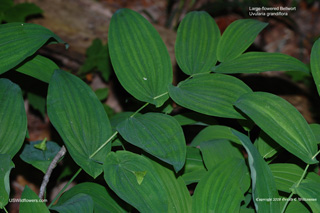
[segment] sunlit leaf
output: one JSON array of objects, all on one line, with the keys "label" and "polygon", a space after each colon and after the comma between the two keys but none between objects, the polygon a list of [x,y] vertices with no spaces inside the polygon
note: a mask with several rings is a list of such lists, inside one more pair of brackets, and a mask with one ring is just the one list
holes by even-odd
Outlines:
[{"label": "sunlit leaf", "polygon": [[56,70],[51,79],[49,85],[47,101],[47,109],[50,120],[59,133],[67,147],[68,151],[77,164],[83,168],[88,174],[95,178],[101,173],[103,169],[101,164],[110,150],[111,145],[110,143],[99,151],[96,155],[92,156],[92,155],[111,135],[111,127],[107,116],[100,102],[90,87],[74,75],[61,70]]},{"label": "sunlit leaf", "polygon": [[50,213],[50,212],[46,206],[45,203],[41,202],[41,201],[37,194],[33,191],[26,185],[21,195],[21,200],[27,199],[29,202],[20,202],[19,212],[22,213],[33,213],[37,212],[46,213]]},{"label": "sunlit leaf", "polygon": [[177,37],[175,45],[175,53],[177,62],[182,71],[189,75],[192,75],[198,73],[210,72],[210,69],[217,63],[216,51],[220,37],[220,31],[215,21],[207,12],[202,12],[195,11],[187,14],[180,24],[177,33]]}]

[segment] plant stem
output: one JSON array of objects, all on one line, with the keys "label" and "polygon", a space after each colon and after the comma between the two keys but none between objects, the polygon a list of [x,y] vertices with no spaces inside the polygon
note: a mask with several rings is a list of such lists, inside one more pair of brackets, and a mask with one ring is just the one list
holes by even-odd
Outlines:
[{"label": "plant stem", "polygon": [[114,135],[111,135],[107,141],[103,144],[92,154],[91,154],[89,158],[91,159],[93,157],[104,147],[118,134],[118,131],[117,131],[112,134]]},{"label": "plant stem", "polygon": [[311,158],[314,159],[315,159],[318,154],[320,154],[320,150]]},{"label": "plant stem", "polygon": [[8,213],[8,212],[4,206],[3,208],[6,213]]},{"label": "plant stem", "polygon": [[60,196],[71,183],[78,175],[82,170],[82,168],[80,168],[73,176],[69,181],[55,197],[48,207],[49,208],[51,207]]},{"label": "plant stem", "polygon": [[[304,171],[297,184],[295,187],[296,188],[298,187],[305,176],[310,165],[308,163]],[[281,212],[282,213],[284,213],[285,210],[290,201],[291,198],[294,194],[294,192],[292,192],[289,197],[284,206]]]},{"label": "plant stem", "polygon": [[150,104],[148,103],[146,103],[135,112],[130,116],[132,118],[133,117],[147,106]]}]

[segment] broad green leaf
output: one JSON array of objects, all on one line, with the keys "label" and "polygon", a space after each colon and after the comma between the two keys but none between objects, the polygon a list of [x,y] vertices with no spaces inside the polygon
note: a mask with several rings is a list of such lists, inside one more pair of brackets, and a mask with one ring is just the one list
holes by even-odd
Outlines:
[{"label": "broad green leaf", "polygon": [[38,141],[34,142],[30,142],[30,144],[25,144],[25,145],[21,154],[20,153],[20,158],[24,161],[30,164],[44,173],[46,173],[47,170],[51,162],[60,149],[60,146],[56,143],[51,141],[47,141],[46,144],[46,149],[47,150],[43,151],[34,147],[34,145],[42,143],[40,142],[42,141]]},{"label": "broad green leaf", "polygon": [[7,204],[9,199],[10,191],[10,181],[9,177],[11,169],[14,168],[14,165],[9,155],[7,154],[0,154],[0,197],[0,209],[4,208]]},{"label": "broad green leaf", "polygon": [[266,159],[269,158],[273,157],[278,151],[280,148],[280,147],[273,139],[268,136],[265,132],[261,131],[258,138],[257,139],[254,144],[255,146],[258,150],[262,157]]},{"label": "broad green leaf", "polygon": [[59,200],[57,204],[64,203],[71,199],[75,196],[79,194],[84,194],[89,196],[92,198],[94,205],[94,212],[99,213],[103,213],[107,212],[114,213],[126,212],[127,211],[123,208],[126,204],[121,200],[113,194],[113,192],[98,184],[89,182],[85,182],[77,185],[73,187],[67,191],[63,193]]},{"label": "broad green leaf", "polygon": [[286,101],[278,96],[269,93],[261,92],[255,92],[253,93],[242,95],[234,105],[247,115],[266,133],[274,140],[284,148],[308,164],[313,164],[319,162],[313,157],[317,151],[316,139],[306,121],[296,108]]},{"label": "broad green leaf", "polygon": [[243,158],[243,155],[239,149],[233,145],[234,144],[229,141],[224,139],[214,139],[216,140],[205,141],[200,143],[200,148],[206,168],[210,171],[210,170],[214,169],[221,164],[221,162],[231,158],[234,157],[239,158],[239,159]]},{"label": "broad green leaf", "polygon": [[232,128],[226,126],[216,125],[212,125],[214,126],[209,126],[200,131],[191,142],[191,146],[195,147],[200,145],[201,142],[212,140],[221,139],[225,139],[234,142],[238,144],[241,144],[240,140],[231,132]]},{"label": "broad green leaf", "polygon": [[311,71],[314,81],[316,85],[317,90],[320,96],[320,39],[318,39],[314,44],[311,51],[310,61]]},{"label": "broad green leaf", "polygon": [[221,74],[211,74],[206,74],[196,75],[180,83],[176,86],[170,85],[169,90],[170,97],[178,104],[184,107],[195,111],[201,113],[208,115],[229,118],[243,118],[243,116],[235,110],[233,104],[240,96],[244,94],[252,91],[247,85],[240,80],[232,76],[225,75]]},{"label": "broad green leaf", "polygon": [[0,3],[0,12],[2,12],[14,6],[14,4],[13,0],[1,0]]},{"label": "broad green leaf", "polygon": [[81,213],[93,212],[94,208],[94,204],[93,200],[90,196],[85,194],[79,193],[70,198],[70,199],[62,201],[59,199],[58,203],[52,207],[51,206],[50,210],[54,210],[58,212],[65,213],[72,213],[76,212]]},{"label": "broad green leaf", "polygon": [[[48,29],[39,25],[28,23],[10,23],[6,24],[1,24],[0,27],[0,75],[16,66],[28,57],[32,55],[49,40],[50,40],[50,43],[64,43],[58,36]],[[52,41],[49,39],[55,39]]]},{"label": "broad green leaf", "polygon": [[217,60],[216,54],[216,50],[220,37],[220,31],[215,21],[208,13],[203,11],[199,12],[195,11],[187,14],[180,24],[177,33],[177,37],[175,45],[175,53],[177,62],[182,71],[188,75],[193,75],[193,74],[209,72],[212,67],[216,64]]},{"label": "broad green leaf", "polygon": [[4,12],[4,16],[3,19],[7,22],[25,22],[25,21],[28,16],[40,14],[43,12],[38,6],[32,3],[19,3],[8,9]]},{"label": "broad green leaf", "polygon": [[95,156],[91,156],[96,150],[104,144],[111,135],[111,127],[107,116],[100,102],[91,88],[78,78],[71,74],[61,70],[56,70],[53,75],[49,84],[47,102],[47,111],[51,122],[62,138],[73,160],[80,166],[90,175],[95,178],[101,173],[103,169],[101,164],[104,160],[111,147],[110,143],[99,151]]},{"label": "broad green leaf", "polygon": [[41,200],[35,192],[33,191],[26,185],[23,192],[22,191],[21,200],[25,199],[29,201],[30,202],[21,202],[20,205],[19,209],[19,213],[33,213],[37,212],[46,213],[50,213],[50,212],[47,207]]},{"label": "broad green leaf", "polygon": [[40,55],[36,55],[24,63],[20,66],[16,68],[16,72],[17,71],[26,75],[28,75],[44,82],[49,83],[51,77],[52,77],[54,70],[59,69],[59,68],[54,62],[47,58]]},{"label": "broad green leaf", "polygon": [[202,126],[214,125],[218,123],[213,117],[204,115],[199,113],[193,112],[186,112],[188,113],[184,113],[173,116],[179,123],[181,126],[188,125],[204,125]]},{"label": "broad green leaf", "polygon": [[182,177],[186,185],[188,185],[192,183],[199,182],[199,181],[207,172],[207,171],[204,165],[200,151],[200,149],[193,147],[187,146],[187,150],[186,161],[185,165],[182,171]]},{"label": "broad green leaf", "polygon": [[242,20],[237,20],[232,23],[227,27],[222,36],[218,44],[217,51],[217,55],[218,61],[222,62],[229,61],[241,55],[254,41],[257,36],[268,24],[268,23],[261,22],[257,20],[249,19],[240,19]]},{"label": "broad green leaf", "polygon": [[18,85],[14,84],[10,80],[6,79],[0,79],[0,154],[8,154],[12,158],[20,149],[24,141],[26,135],[27,127],[27,121],[26,114],[24,106],[24,102],[21,90]]},{"label": "broad green leaf", "polygon": [[176,120],[171,116],[159,113],[149,113],[136,117],[131,117],[126,120],[118,125],[117,128],[118,131],[123,138],[130,143],[141,148],[150,154],[172,165],[176,171],[180,171],[185,162],[186,154],[186,144],[182,128]]},{"label": "broad green leaf", "polygon": [[315,135],[317,145],[318,144],[320,144],[320,124],[311,124],[309,125],[314,135]]},{"label": "broad green leaf", "polygon": [[132,95],[138,100],[151,103],[157,106],[161,106],[168,98],[167,91],[168,84],[172,82],[173,77],[172,68],[170,57],[165,45],[162,40],[159,34],[149,22],[138,13],[128,9],[120,9],[112,17],[109,28],[109,35],[108,42],[111,61],[116,74],[122,86]]},{"label": "broad green leaf", "polygon": [[247,180],[246,176],[249,177],[249,173],[244,159],[231,158],[223,162],[217,167],[213,170],[208,173],[201,179],[196,188],[193,197],[192,212],[238,212],[240,208],[240,204],[244,197],[243,193],[250,187],[250,181],[246,185],[246,189],[240,189],[246,179]]},{"label": "broad green leaf", "polygon": [[[103,165],[104,169],[104,178],[109,186],[118,196],[141,212],[152,212],[156,211],[161,212],[167,212],[169,205],[169,198],[167,192],[165,191],[164,184],[155,168],[147,158],[127,151],[117,151],[116,153],[112,152],[108,154]],[[134,172],[141,172],[146,170],[146,173],[141,184],[138,183]]]},{"label": "broad green leaf", "polygon": [[28,92],[27,94],[27,98],[29,103],[32,107],[34,109],[39,111],[44,118],[45,116],[46,101],[45,97],[41,96],[31,92]]},{"label": "broad green leaf", "polygon": [[243,54],[236,58],[222,63],[215,67],[212,71],[219,73],[233,73],[231,74],[240,73],[257,73],[269,71],[299,71],[309,73],[309,69],[304,63],[293,57],[280,53],[256,52],[249,52]]},{"label": "broad green leaf", "polygon": [[303,202],[298,201],[298,198],[297,201],[290,202],[288,206],[285,211],[285,213],[310,213],[310,210],[303,204],[301,203]]},{"label": "broad green leaf", "polygon": [[[125,111],[127,112],[121,112],[116,114],[110,118],[110,121],[112,128],[113,131],[116,131],[116,127],[119,126],[117,125],[128,119],[135,113],[133,112]],[[139,113],[135,114],[135,117],[137,117],[141,115],[142,114]]]},{"label": "broad green leaf", "polygon": [[182,212],[186,213],[191,212],[192,200],[189,192],[181,176],[177,177],[176,178],[176,174],[171,170],[165,167],[154,161],[150,161],[156,170],[159,176],[162,180],[164,184],[164,188],[166,191],[168,195],[169,207],[167,212],[178,212],[176,213]]},{"label": "broad green leaf", "polygon": [[[274,178],[270,169],[267,164],[257,150],[253,145],[248,137],[241,133],[235,130],[231,130],[234,135],[238,137],[246,150],[248,154],[248,157],[251,174],[252,184],[252,191],[254,204],[257,212],[268,212],[266,213],[275,212],[280,212],[280,207],[278,202],[272,202],[272,198],[277,198],[279,197]],[[259,200],[259,198],[271,198],[271,201],[265,200]]]},{"label": "broad green leaf", "polygon": [[[283,191],[288,193],[292,193],[291,192],[290,188],[300,179],[303,173],[303,169],[302,169],[298,166],[295,164],[281,163],[277,163],[275,164],[270,164],[269,166],[273,175],[274,176],[276,185],[278,190]],[[315,178],[309,175],[312,173],[308,174],[307,179],[312,180]],[[320,176],[318,176],[318,181],[320,178]]]},{"label": "broad green leaf", "polygon": [[292,187],[293,191],[299,195],[301,200],[306,202],[311,208],[313,212],[319,212],[320,208],[320,183],[315,182],[312,180],[302,180],[298,187],[296,183],[295,186]]}]

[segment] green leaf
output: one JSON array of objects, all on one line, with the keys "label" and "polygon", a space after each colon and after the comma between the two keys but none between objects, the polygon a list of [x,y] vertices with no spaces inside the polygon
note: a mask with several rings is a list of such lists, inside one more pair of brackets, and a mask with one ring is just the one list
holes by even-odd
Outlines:
[{"label": "green leaf", "polygon": [[80,166],[90,175],[95,178],[104,170],[99,162],[103,162],[111,147],[110,143],[99,151],[95,156],[91,156],[111,135],[111,127],[107,116],[99,100],[89,86],[87,85],[77,77],[71,74],[61,70],[56,70],[53,75],[49,84],[47,102],[47,111],[51,122],[62,138],[67,147],[69,153],[76,163]]},{"label": "green leaf", "polygon": [[306,202],[311,208],[313,212],[319,212],[320,208],[320,183],[315,182],[311,180],[302,180],[298,187],[296,183],[294,187],[293,185],[293,191],[299,195],[301,200]]},{"label": "green leaf", "polygon": [[38,6],[32,3],[19,3],[8,9],[4,12],[4,18],[3,16],[4,21],[9,22],[25,22],[25,21],[28,16],[40,14],[43,12]]},{"label": "green leaf", "polygon": [[310,213],[310,210],[304,205],[302,204],[304,203],[297,201],[293,201],[295,202],[290,202],[285,212],[288,213]]},{"label": "green leaf", "polygon": [[60,149],[60,146],[56,143],[51,141],[47,141],[46,144],[46,149],[47,150],[43,151],[35,147],[35,145],[41,144],[41,141],[37,141],[35,142],[30,142],[30,144],[25,144],[25,145],[21,154],[20,153],[20,158],[24,161],[30,164],[44,173],[46,173],[47,170],[51,162]]},{"label": "green leaf", "polygon": [[91,197],[94,203],[94,212],[99,213],[103,213],[107,212],[114,213],[126,212],[124,208],[122,207],[126,205],[126,204],[112,193],[112,192],[108,190],[104,187],[100,185],[95,183],[86,182],[84,183],[78,184],[62,194],[57,204],[64,203],[71,199],[75,196],[79,194],[83,194],[87,195]]},{"label": "green leaf", "polygon": [[6,79],[0,79],[0,154],[8,154],[12,158],[20,149],[24,141],[27,129],[27,119],[21,90],[18,85],[14,84],[10,80]]},{"label": "green leaf", "polygon": [[265,132],[261,131],[258,138],[255,142],[254,144],[255,146],[258,150],[262,157],[266,159],[269,158],[273,157],[278,151],[280,148],[280,147],[273,139],[268,136]]},{"label": "green leaf", "polygon": [[29,92],[27,94],[27,98],[29,103],[32,107],[34,109],[39,111],[44,118],[45,116],[45,111],[46,103],[46,99],[42,96]]},{"label": "green leaf", "polygon": [[70,198],[70,199],[62,201],[59,199],[58,203],[52,207],[51,206],[50,210],[54,210],[58,212],[68,213],[72,213],[76,212],[80,213],[93,212],[94,208],[94,204],[93,200],[90,196],[85,194],[79,193]]},{"label": "green leaf", "polygon": [[130,143],[141,148],[150,154],[172,165],[177,172],[184,166],[186,155],[186,144],[182,128],[174,118],[168,115],[157,113],[148,113],[137,117],[131,117],[126,120],[118,125],[117,128],[118,131],[123,138]]},{"label": "green leaf", "polygon": [[1,161],[0,168],[0,209],[4,208],[7,204],[9,199],[10,191],[10,179],[9,177],[11,169],[15,166],[11,160],[10,156],[7,154],[0,154],[0,163]]},{"label": "green leaf", "polygon": [[178,122],[181,126],[186,125],[201,125],[205,126],[217,124],[218,123],[213,117],[209,116],[208,116],[194,112],[186,112],[188,113],[184,113],[173,116]]},{"label": "green leaf", "polygon": [[256,92],[243,95],[239,99],[234,105],[247,115],[266,133],[279,144],[284,148],[308,164],[313,164],[319,162],[313,157],[317,151],[317,147],[315,137],[306,121],[296,108],[283,99],[273,94],[262,92]]},{"label": "green leaf", "polygon": [[[267,164],[257,150],[253,145],[248,137],[241,133],[235,130],[231,130],[234,135],[238,137],[246,150],[248,154],[248,157],[251,174],[252,184],[252,189],[253,199],[255,206],[257,212],[280,212],[280,207],[278,202],[272,202],[272,198],[278,198],[279,196],[276,187],[275,181],[270,169]],[[270,202],[268,199],[264,200],[259,200],[259,198],[270,198]]]},{"label": "green leaf", "polygon": [[61,39],[50,30],[39,25],[28,23],[10,23],[8,24],[1,24],[0,27],[0,74],[1,74],[11,69],[19,64],[28,57],[32,55],[49,40],[54,39],[52,43],[64,43]]},{"label": "green leaf", "polygon": [[220,31],[215,21],[207,12],[202,12],[195,11],[187,14],[180,24],[177,33],[177,37],[175,45],[175,53],[177,62],[182,71],[188,75],[193,75],[193,74],[209,72],[212,67],[216,64],[217,60],[216,54],[216,50],[220,37]]},{"label": "green leaf", "polygon": [[200,148],[203,158],[206,167],[209,171],[216,168],[221,162],[231,158],[233,157],[240,158],[238,159],[244,158],[243,155],[239,149],[233,145],[234,144],[229,141],[224,139],[218,139],[214,140],[206,141],[200,143]]},{"label": "green leaf", "polygon": [[201,143],[202,142],[212,140],[221,139],[225,139],[234,142],[238,144],[241,144],[240,140],[231,132],[232,128],[226,126],[216,125],[212,125],[214,126],[209,126],[200,131],[191,142],[191,146],[195,147],[200,145]]},{"label": "green leaf", "polygon": [[249,179],[249,172],[244,159],[231,158],[223,162],[217,167],[204,176],[200,181],[197,186],[193,195],[192,212],[238,212],[240,208],[240,204],[244,197],[243,193],[249,188],[251,182],[246,183],[247,189],[241,189],[244,180],[247,180],[246,175]]},{"label": "green leaf", "polygon": [[207,171],[204,165],[200,151],[198,148],[192,147],[187,146],[187,150],[186,161],[185,165],[182,171],[182,177],[186,185],[188,185],[192,183],[199,182],[202,177],[207,173]]},{"label": "green leaf", "polygon": [[[112,131],[116,131],[116,128],[119,124],[128,119],[135,113],[133,112],[125,111],[127,112],[121,112],[116,114],[110,118],[110,122],[112,127]],[[135,114],[135,117],[137,117],[141,115],[142,114],[139,113]]]},{"label": "green leaf", "polygon": [[[141,212],[152,212],[156,211],[161,212],[168,212],[169,203],[169,197],[165,190],[163,181],[160,178],[158,173],[150,161],[145,157],[126,151],[117,151],[116,153],[112,152],[108,154],[104,163],[104,178],[109,186],[118,196]],[[134,172],[138,171],[145,171],[147,172],[141,184],[138,183]]]},{"label": "green leaf", "polygon": [[165,45],[162,40],[159,34],[149,22],[138,13],[128,9],[121,9],[114,14],[111,20],[109,30],[109,50],[112,64],[118,79],[123,87],[138,100],[151,103],[159,107],[168,99],[167,90],[168,92],[167,85],[172,82],[173,77],[172,68],[170,57]]},{"label": "green leaf", "polygon": [[[291,192],[290,188],[300,179],[303,173],[303,169],[302,169],[298,166],[295,164],[281,163],[277,163],[275,164],[270,164],[269,166],[273,175],[274,176],[277,189],[284,192],[291,193]],[[312,177],[308,176],[307,175],[307,179],[312,180],[313,180]],[[319,181],[320,177],[320,175],[318,179]]]},{"label": "green leaf", "polygon": [[309,125],[314,135],[315,135],[317,145],[318,144],[320,144],[320,124],[311,124]]},{"label": "green leaf", "polygon": [[234,108],[233,104],[240,96],[244,94],[252,91],[247,85],[240,80],[232,76],[225,75],[221,74],[206,74],[196,75],[184,81],[179,83],[176,87],[172,85],[169,86],[169,93],[171,98],[178,104],[182,106],[195,111],[201,113],[208,115],[229,118],[244,118]]},{"label": "green leaf", "polygon": [[320,39],[318,39],[314,44],[311,51],[310,61],[311,71],[314,81],[316,85],[317,90],[320,96]]},{"label": "green leaf", "polygon": [[34,143],[34,148],[41,149],[39,150],[45,151],[47,148],[46,144],[47,140],[46,142],[47,138],[45,138],[45,139],[40,142],[41,143],[35,144]]},{"label": "green leaf", "polygon": [[171,170],[162,165],[161,165],[155,161],[151,161],[152,165],[153,165],[164,184],[164,189],[166,190],[168,197],[169,205],[167,213],[168,212],[181,212],[186,213],[191,212],[191,208],[192,200],[189,192],[181,176],[177,177],[176,178],[176,174]]},{"label": "green leaf", "polygon": [[100,88],[102,89],[97,89],[95,92],[96,95],[100,101],[102,101],[106,99],[108,95],[109,90],[107,89],[109,88]]},{"label": "green leaf", "polygon": [[304,63],[293,57],[280,53],[256,52],[249,52],[243,54],[236,58],[222,63],[215,67],[212,71],[219,73],[233,73],[231,74],[240,73],[257,73],[269,71],[300,71],[305,73],[309,73],[309,69]]},{"label": "green leaf", "polygon": [[15,69],[17,71],[26,75],[28,75],[42,81],[48,84],[53,74],[54,70],[59,69],[59,68],[54,62],[47,58],[40,55],[35,55],[37,56],[32,57]]},{"label": "green leaf", "polygon": [[257,36],[268,24],[268,23],[261,22],[257,20],[249,19],[240,19],[242,20],[237,20],[232,23],[227,27],[222,36],[218,44],[217,51],[217,55],[218,61],[222,62],[229,61],[241,55],[254,41]]},{"label": "green leaf", "polygon": [[14,4],[13,0],[1,0],[0,3],[0,12],[2,12],[14,6]]},{"label": "green leaf", "polygon": [[22,213],[33,213],[37,212],[46,213],[50,213],[50,212],[46,206],[40,199],[37,194],[33,191],[26,185],[23,192],[22,191],[21,200],[25,199],[29,202],[22,202],[20,203],[19,212]]}]

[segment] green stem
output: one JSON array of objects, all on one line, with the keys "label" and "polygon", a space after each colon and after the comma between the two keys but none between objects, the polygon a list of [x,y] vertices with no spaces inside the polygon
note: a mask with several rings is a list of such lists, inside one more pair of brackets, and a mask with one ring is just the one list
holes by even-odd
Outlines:
[{"label": "green stem", "polygon": [[118,131],[117,131],[113,133],[114,134],[110,136],[108,140],[99,147],[94,153],[89,156],[89,160],[90,159],[93,157],[104,147],[118,134]]},{"label": "green stem", "polygon": [[[308,163],[304,171],[297,184],[295,187],[296,189],[300,184],[301,182],[304,178],[310,165]],[[285,210],[290,201],[291,198],[294,194],[294,192],[292,192],[289,197],[284,206],[281,212],[282,213],[284,213]]]},{"label": "green stem", "polygon": [[320,154],[320,150],[311,158],[314,159],[315,159],[318,154]]},{"label": "green stem", "polygon": [[159,98],[168,94],[168,92],[167,92],[165,93],[164,93],[153,98],[155,100]]},{"label": "green stem", "polygon": [[3,208],[6,213],[8,213],[8,212],[5,207]]},{"label": "green stem", "polygon": [[80,168],[69,181],[63,188],[55,197],[48,207],[49,208],[51,207],[60,196],[65,190],[72,182],[78,175],[82,170],[82,168]]},{"label": "green stem", "polygon": [[150,104],[148,103],[146,103],[135,112],[130,116],[132,118],[133,117],[147,106]]}]

